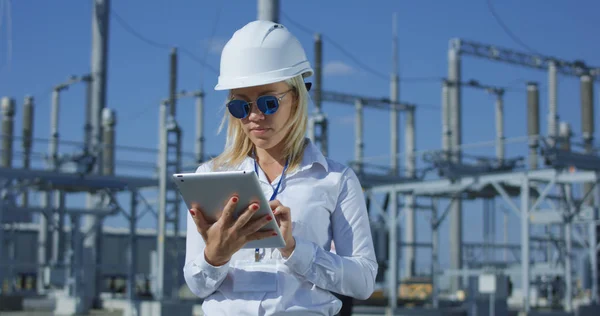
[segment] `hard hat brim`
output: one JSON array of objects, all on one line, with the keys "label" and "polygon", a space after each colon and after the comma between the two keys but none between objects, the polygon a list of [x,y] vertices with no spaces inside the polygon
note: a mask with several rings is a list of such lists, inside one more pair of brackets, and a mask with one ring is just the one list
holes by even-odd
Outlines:
[{"label": "hard hat brim", "polygon": [[219,82],[213,89],[219,91],[223,90],[227,90],[258,86],[270,84],[287,80],[295,77],[301,74],[305,78],[312,76],[314,72],[310,67],[308,67],[297,73],[273,77],[269,76],[261,76],[263,75],[244,77],[239,77],[229,80],[226,78],[219,77]]}]

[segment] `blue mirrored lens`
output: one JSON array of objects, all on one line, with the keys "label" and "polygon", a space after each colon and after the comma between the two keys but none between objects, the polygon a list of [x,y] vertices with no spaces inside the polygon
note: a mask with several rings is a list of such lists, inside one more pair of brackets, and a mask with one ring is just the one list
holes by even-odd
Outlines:
[{"label": "blue mirrored lens", "polygon": [[249,111],[249,105],[246,101],[240,100],[232,100],[227,105],[228,109],[232,116],[233,116],[239,119],[245,118],[248,115]]},{"label": "blue mirrored lens", "polygon": [[276,97],[272,96],[263,96],[259,98],[258,99],[256,103],[260,111],[267,115],[275,113],[278,109],[279,103]]}]

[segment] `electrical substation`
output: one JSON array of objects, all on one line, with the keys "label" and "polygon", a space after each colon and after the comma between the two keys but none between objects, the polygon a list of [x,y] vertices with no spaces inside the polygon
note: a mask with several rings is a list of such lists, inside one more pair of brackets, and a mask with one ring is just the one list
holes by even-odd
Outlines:
[{"label": "electrical substation", "polygon": [[[332,141],[328,136],[327,104],[336,103],[353,107],[355,114],[354,156],[347,159],[363,185],[372,224],[373,238],[379,265],[376,291],[368,301],[354,301],[354,315],[600,315],[600,221],[600,155],[595,140],[595,83],[600,81],[600,67],[588,66],[585,61],[569,61],[456,38],[449,39],[446,76],[439,81],[442,129],[440,150],[418,153],[415,133],[420,101],[399,99],[398,48],[395,22],[392,32],[394,65],[390,78],[390,96],[370,96],[323,90],[323,35],[314,33],[311,62],[315,72],[311,94],[313,106],[307,136],[319,145],[326,156]],[[213,156],[205,152],[204,99],[206,91],[180,92],[177,86],[178,51],[174,48],[165,60],[170,66],[170,94],[157,106],[159,113],[159,149],[120,147],[115,141],[116,111],[105,106],[109,0],[94,0],[91,67],[89,73],[68,77],[52,89],[49,139],[33,139],[36,119],[36,101],[30,96],[1,96],[2,135],[0,163],[1,202],[0,207],[0,312],[44,310],[53,315],[94,314],[100,309],[124,315],[200,315],[201,300],[189,292],[181,274],[185,252],[185,227],[179,227],[186,208],[169,177],[174,173],[191,170]],[[547,83],[527,81],[522,106],[528,129],[523,144],[528,154],[521,157],[506,156],[504,104],[505,88],[482,83],[462,73],[462,65],[473,59],[533,69],[547,74]],[[475,89],[494,96],[495,129],[494,150],[487,156],[472,156],[463,154],[462,90]],[[389,111],[390,163],[385,167],[371,165],[365,160],[364,113],[368,111]],[[86,88],[84,133],[82,143],[66,143],[59,134],[61,94],[74,85]],[[557,89],[559,76],[579,81],[581,95],[569,96],[580,103],[582,139],[573,138],[570,125],[558,117]],[[463,242],[463,202],[481,201],[486,234],[481,242]],[[130,150],[154,154],[155,163],[145,177],[117,172],[117,151]],[[195,130],[183,130],[176,119],[178,100],[193,99],[195,103]],[[279,1],[258,0],[258,18],[279,21]],[[418,213],[429,213],[430,227],[431,243],[417,242],[416,219]],[[429,252],[432,263],[428,274],[417,273],[416,250]],[[508,216],[519,219],[520,243],[508,243]],[[128,220],[128,229],[105,226],[105,219],[120,215]],[[194,135],[195,153],[182,152],[183,132]],[[547,85],[549,113],[540,113],[540,84]],[[139,229],[138,220],[146,215],[155,219],[156,229]],[[87,208],[65,207],[72,196],[85,197]],[[440,251],[449,252],[451,269],[442,269],[439,264]],[[504,217],[504,234],[495,233],[497,214]],[[440,238],[449,238],[451,249],[440,249]],[[449,236],[441,236],[438,229],[443,224],[449,225]],[[22,131],[13,128],[19,112],[22,117]],[[547,131],[540,131],[540,119],[547,118]],[[532,234],[534,227],[543,228],[545,235]],[[418,160],[427,166],[424,171],[417,168]],[[497,205],[504,205],[506,212],[496,212]],[[157,196],[155,201],[148,200],[145,195]],[[34,151],[42,146],[47,152]]]}]

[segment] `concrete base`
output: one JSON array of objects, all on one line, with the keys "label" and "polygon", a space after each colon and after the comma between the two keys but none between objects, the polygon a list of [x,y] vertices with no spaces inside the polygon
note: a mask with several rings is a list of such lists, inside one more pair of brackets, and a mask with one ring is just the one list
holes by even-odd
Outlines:
[{"label": "concrete base", "polygon": [[23,308],[23,302],[24,298],[22,296],[18,295],[0,295],[0,311],[15,311],[22,310]]},{"label": "concrete base", "polygon": [[167,302],[145,301],[135,301],[125,305],[123,311],[123,316],[156,316],[179,315],[192,315],[194,305],[189,303],[179,301],[177,302]]},{"label": "concrete base", "polygon": [[527,313],[523,312],[520,312],[516,315],[521,316],[574,316],[574,313],[562,311],[535,311],[535,310]]},{"label": "concrete base", "polygon": [[576,316],[595,316],[600,315],[600,305],[581,305],[583,306],[579,306],[576,312]]},{"label": "concrete base", "polygon": [[88,311],[85,307],[84,302],[80,298],[64,296],[65,297],[56,297],[55,307],[54,312],[53,310],[54,315],[61,316],[72,316],[87,315]]}]

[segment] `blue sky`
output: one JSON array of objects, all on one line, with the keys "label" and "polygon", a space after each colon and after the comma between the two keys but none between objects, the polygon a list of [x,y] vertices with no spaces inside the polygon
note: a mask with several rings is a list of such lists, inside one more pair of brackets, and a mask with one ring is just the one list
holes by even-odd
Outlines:
[{"label": "blue sky", "polygon": [[[372,69],[387,76],[391,66],[391,30],[392,12],[397,12],[400,55],[401,99],[418,105],[416,126],[417,150],[438,149],[441,142],[440,81],[414,79],[446,76],[448,40],[457,37],[527,52],[502,30],[484,0],[440,1],[281,1],[282,23],[298,36],[312,61],[313,56],[312,35],[295,26],[286,16],[310,30],[321,32]],[[0,25],[0,95],[17,99],[16,135],[20,135],[22,106],[24,95],[34,95],[36,103],[34,136],[48,139],[51,88],[72,75],[86,74],[90,68],[92,0],[47,1],[18,0],[11,2],[9,20],[5,4]],[[168,49],[154,47],[131,34],[113,17],[110,22],[107,105],[118,112],[117,140],[119,145],[157,148],[158,102],[168,95]],[[152,1],[133,0],[129,1],[112,1],[112,10],[138,33],[155,42],[189,51],[218,70],[220,49],[233,32],[256,17],[256,1]],[[593,0],[569,1],[550,0],[542,1],[497,0],[491,2],[501,19],[526,45],[543,54],[570,60],[580,59],[591,65],[600,66],[599,45],[593,33],[599,26],[595,15],[600,5]],[[540,83],[541,131],[546,132],[547,94],[546,72],[502,64],[466,56],[463,60],[463,80],[476,79],[482,83],[513,88],[505,96],[505,129],[507,138],[524,136],[526,132],[526,108],[525,81],[536,81]],[[389,96],[389,83],[362,68],[328,41],[324,40],[324,89],[380,97]],[[181,52],[179,62],[178,88],[188,90],[204,89],[206,93],[206,151],[211,154],[219,153],[224,143],[224,136],[215,134],[221,118],[224,93],[212,91],[218,76]],[[494,140],[493,97],[480,90],[463,89],[463,143],[475,143]],[[353,158],[353,122],[353,108],[345,105],[325,103],[324,108],[330,119],[330,157],[345,162]],[[77,84],[61,95],[60,139],[75,141],[83,140],[84,86]],[[389,146],[388,113],[369,109],[365,115],[365,154],[375,163],[388,164]],[[580,109],[579,82],[577,78],[559,76],[558,102],[560,119],[570,123],[576,136],[580,135]],[[136,151],[119,150],[116,159],[130,162],[117,167],[120,174],[152,175],[149,168],[132,168],[131,163],[150,166],[156,162],[155,155]],[[178,119],[184,130],[185,152],[193,152],[194,106],[192,98],[178,103]],[[481,202],[465,208],[465,240],[473,241],[481,239]],[[430,240],[425,214],[419,214],[418,228],[419,240]],[[507,156],[512,157],[526,154],[526,144],[521,142],[507,146]],[[491,146],[467,152],[493,156],[495,151]],[[141,226],[153,227],[156,222],[148,217]],[[44,153],[47,144],[37,143],[36,150]],[[74,146],[60,146],[64,152],[74,152]],[[111,225],[122,224],[122,219],[109,219]],[[447,236],[447,222],[443,225],[442,236]],[[517,225],[516,217],[511,216],[511,226]],[[428,251],[420,251],[419,257],[426,258]],[[517,242],[518,234],[513,234],[510,240]],[[497,231],[501,232],[499,217]]]}]

